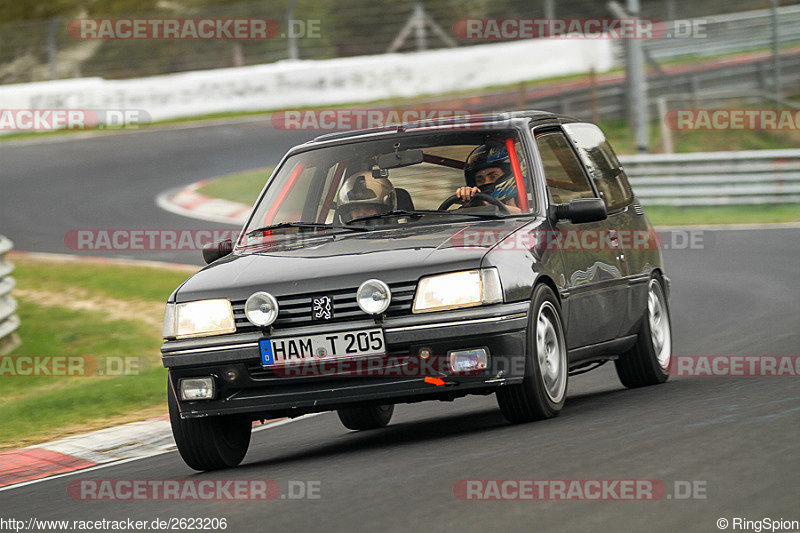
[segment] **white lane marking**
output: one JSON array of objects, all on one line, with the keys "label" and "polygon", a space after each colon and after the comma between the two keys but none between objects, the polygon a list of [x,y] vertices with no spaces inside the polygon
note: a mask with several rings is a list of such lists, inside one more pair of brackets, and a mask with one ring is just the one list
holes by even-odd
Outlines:
[{"label": "white lane marking", "polygon": [[[42,482],[50,481],[80,473],[84,473],[109,467],[115,466],[134,461],[145,459],[172,452],[177,451],[174,445],[166,449],[151,452],[146,455],[119,460],[69,472],[38,479],[27,481],[4,487],[0,487],[0,492],[18,488]],[[306,414],[296,418],[280,420],[275,422],[262,425],[252,430],[253,433],[285,425],[293,422],[311,418],[324,414],[325,412]]]}]

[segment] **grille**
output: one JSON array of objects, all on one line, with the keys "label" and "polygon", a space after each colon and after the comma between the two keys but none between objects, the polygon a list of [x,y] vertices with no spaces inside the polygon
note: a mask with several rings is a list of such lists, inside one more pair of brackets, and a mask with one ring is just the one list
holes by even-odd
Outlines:
[{"label": "grille", "polygon": [[[301,294],[281,297],[277,297],[279,308],[279,314],[273,326],[279,328],[299,327],[322,323],[337,323],[367,318],[366,314],[358,307],[356,300],[357,288],[353,288]],[[385,314],[389,316],[401,316],[410,314],[416,286],[416,282],[399,283],[389,284],[392,297],[391,302]],[[318,321],[312,320],[312,297],[323,295],[331,296],[333,300],[333,319],[324,321]],[[237,333],[258,331],[261,329],[247,321],[244,311],[245,300],[232,301]]]}]

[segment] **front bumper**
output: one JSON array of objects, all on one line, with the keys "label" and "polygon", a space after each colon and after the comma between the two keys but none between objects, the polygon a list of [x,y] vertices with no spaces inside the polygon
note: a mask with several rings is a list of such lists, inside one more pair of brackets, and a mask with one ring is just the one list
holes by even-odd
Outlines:
[{"label": "front bumper", "polygon": [[[431,376],[441,378],[445,385],[435,385],[424,381],[428,373],[406,372],[400,368],[382,375],[330,375],[300,376],[282,375],[261,366],[258,341],[269,336],[260,333],[240,334],[166,342],[162,348],[163,364],[167,367],[175,391],[181,378],[214,376],[217,392],[214,400],[179,402],[182,418],[190,418],[247,412],[254,418],[292,416],[334,409],[355,403],[399,403],[435,399],[448,400],[471,393],[487,393],[499,386],[520,382],[523,376],[525,345],[529,302],[519,302],[451,311],[392,318],[382,322],[389,360],[397,361],[399,357],[414,358],[422,347],[430,348],[433,354],[446,354],[449,350],[482,347],[488,348],[490,368],[474,375],[460,376],[439,372]],[[376,327],[375,321],[369,318],[359,321],[280,330],[280,336],[305,335]]]}]

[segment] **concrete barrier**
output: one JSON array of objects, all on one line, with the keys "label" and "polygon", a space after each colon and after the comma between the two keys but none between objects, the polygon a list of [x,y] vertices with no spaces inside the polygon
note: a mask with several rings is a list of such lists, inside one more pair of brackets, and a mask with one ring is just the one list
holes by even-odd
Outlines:
[{"label": "concrete barrier", "polygon": [[389,54],[320,60],[285,61],[262,65],[181,73],[127,80],[108,80],[100,78],[85,78],[0,86],[1,109],[53,109],[140,110],[154,121],[216,113],[334,105],[453,92],[586,72],[593,68],[600,73],[615,67],[612,41],[600,39],[537,39],[399,54]]}]

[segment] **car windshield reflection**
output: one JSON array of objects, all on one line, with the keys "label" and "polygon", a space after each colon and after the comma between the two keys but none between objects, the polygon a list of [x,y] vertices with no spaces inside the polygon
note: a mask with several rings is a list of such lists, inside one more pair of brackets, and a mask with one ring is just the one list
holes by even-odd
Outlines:
[{"label": "car windshield reflection", "polygon": [[533,203],[532,190],[524,155],[515,131],[500,132],[460,132],[395,136],[391,138],[347,143],[307,150],[288,157],[270,179],[268,186],[256,205],[238,244],[239,248],[263,244],[265,240],[281,239],[288,235],[305,239],[335,232],[369,231],[407,224],[433,224],[530,214]]}]

